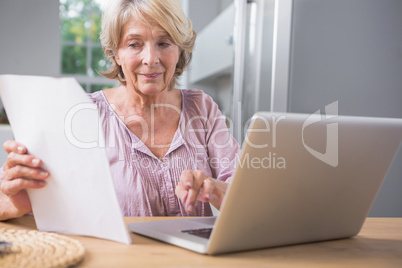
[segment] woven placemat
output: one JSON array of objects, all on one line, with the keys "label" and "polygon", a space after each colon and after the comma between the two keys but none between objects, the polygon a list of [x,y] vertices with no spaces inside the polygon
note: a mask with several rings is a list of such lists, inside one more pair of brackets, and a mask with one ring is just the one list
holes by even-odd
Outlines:
[{"label": "woven placemat", "polygon": [[41,267],[68,267],[79,263],[84,258],[85,250],[82,244],[78,241],[65,236],[54,233],[42,232],[34,230],[20,230],[4,228],[0,228],[0,240],[11,242],[13,246],[0,253],[0,267]]}]

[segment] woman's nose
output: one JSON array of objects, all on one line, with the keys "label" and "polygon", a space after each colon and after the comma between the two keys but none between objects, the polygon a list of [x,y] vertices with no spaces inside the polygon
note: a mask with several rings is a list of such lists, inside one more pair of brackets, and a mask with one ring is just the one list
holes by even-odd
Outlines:
[{"label": "woman's nose", "polygon": [[154,45],[148,45],[144,51],[143,62],[145,65],[152,66],[159,63],[159,54],[157,50]]}]

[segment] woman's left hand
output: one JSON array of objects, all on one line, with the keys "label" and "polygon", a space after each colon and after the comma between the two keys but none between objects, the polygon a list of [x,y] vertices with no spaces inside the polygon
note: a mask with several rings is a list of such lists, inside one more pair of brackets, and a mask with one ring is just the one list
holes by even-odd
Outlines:
[{"label": "woman's left hand", "polygon": [[181,175],[179,183],[176,187],[175,192],[180,199],[183,203],[187,212],[191,214],[194,210],[196,200],[203,202],[209,202],[215,207],[219,210],[225,193],[228,185],[229,184],[209,177],[202,171],[200,170],[195,171],[191,170],[185,170]]}]

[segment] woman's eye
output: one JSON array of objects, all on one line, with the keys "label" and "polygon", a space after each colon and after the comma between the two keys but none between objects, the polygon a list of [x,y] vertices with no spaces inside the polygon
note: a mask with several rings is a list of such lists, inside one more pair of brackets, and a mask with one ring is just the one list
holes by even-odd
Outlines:
[{"label": "woman's eye", "polygon": [[170,44],[166,42],[162,42],[158,44],[162,47],[169,47],[170,45]]},{"label": "woman's eye", "polygon": [[134,48],[138,48],[140,46],[139,43],[133,43],[128,45],[130,46],[128,47]]}]

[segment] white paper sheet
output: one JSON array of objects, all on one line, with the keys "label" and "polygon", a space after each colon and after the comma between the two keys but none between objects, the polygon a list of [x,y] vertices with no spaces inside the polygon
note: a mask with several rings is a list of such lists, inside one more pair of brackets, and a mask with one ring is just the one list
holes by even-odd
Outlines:
[{"label": "white paper sheet", "polygon": [[27,147],[30,154],[37,156],[43,161],[43,168],[49,171],[51,175],[47,180],[48,184],[45,188],[28,191],[38,229],[44,231],[52,231],[69,234],[92,236],[130,244],[131,240],[123,219],[116,196],[105,151],[102,147],[104,140],[102,132],[99,127],[99,119],[96,107],[74,78],[56,78],[32,76],[0,75],[0,96],[5,108],[16,139]]}]

